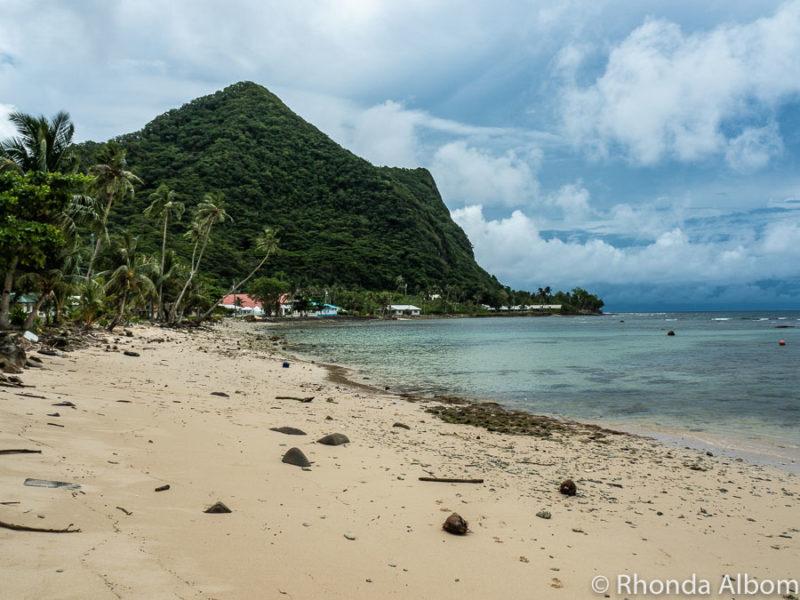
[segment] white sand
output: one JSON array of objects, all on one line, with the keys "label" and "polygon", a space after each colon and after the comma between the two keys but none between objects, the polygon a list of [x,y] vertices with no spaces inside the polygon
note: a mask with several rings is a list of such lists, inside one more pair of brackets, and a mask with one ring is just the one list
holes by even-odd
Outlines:
[{"label": "white sand", "polygon": [[[603,598],[589,587],[594,576],[638,573],[641,578],[709,579],[713,598],[744,598],[745,594],[716,593],[723,575],[741,573],[757,579],[800,578],[800,484],[794,474],[693,450],[677,450],[648,439],[618,435],[590,441],[584,432],[553,440],[495,434],[473,427],[446,424],[424,412],[423,405],[333,382],[322,367],[294,362],[287,370],[278,356],[246,350],[238,327],[191,333],[136,326],[133,339],[115,334],[120,352],[107,352],[100,346],[44,359],[45,369],[29,369],[22,375],[28,389],[0,387],[0,448],[37,448],[43,453],[0,455],[0,503],[0,521],[45,528],[79,527],[81,533],[61,534],[0,530],[0,599],[190,598],[194,599],[333,598]],[[471,532],[462,538],[442,531],[442,522],[454,510],[468,520]],[[314,462],[309,471],[280,462],[282,454],[296,445]],[[80,491],[23,486],[26,477],[79,483]],[[483,485],[419,482],[425,475],[486,479]],[[352,443],[334,448],[314,443],[331,431],[346,433]],[[577,481],[578,496],[566,498],[557,489],[567,476]],[[203,514],[216,500],[226,503],[232,514]],[[294,425],[309,435],[289,436],[268,429]],[[311,403],[274,399],[278,395],[315,396]],[[610,597],[655,597],[610,589]],[[51,406],[64,399],[77,404],[77,409]],[[549,521],[535,516],[542,508],[553,514]],[[139,358],[122,355],[123,349],[137,350]],[[391,427],[397,421],[410,425],[410,430]],[[169,491],[153,492],[165,483]]]}]

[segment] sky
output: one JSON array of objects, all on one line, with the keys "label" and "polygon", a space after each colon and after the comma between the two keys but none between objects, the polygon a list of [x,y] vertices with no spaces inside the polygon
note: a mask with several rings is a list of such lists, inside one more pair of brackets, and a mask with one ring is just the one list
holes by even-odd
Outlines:
[{"label": "sky", "polygon": [[162,1],[138,0],[0,0],[0,140],[14,134],[6,115],[13,110],[49,116],[67,109],[76,125],[76,140],[101,140],[137,130],[163,112],[242,80],[256,81],[278,95],[292,110],[352,151],[376,165],[429,168],[452,215],[471,240],[478,263],[514,289],[586,289],[603,297],[609,310],[735,309],[800,310],[800,0],[649,0],[491,0],[293,0]]}]

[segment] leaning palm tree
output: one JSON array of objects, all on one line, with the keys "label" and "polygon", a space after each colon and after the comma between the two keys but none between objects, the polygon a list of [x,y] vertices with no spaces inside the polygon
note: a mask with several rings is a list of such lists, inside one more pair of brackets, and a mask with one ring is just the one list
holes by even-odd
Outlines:
[{"label": "leaning palm tree", "polygon": [[134,193],[133,183],[141,183],[140,179],[130,171],[126,169],[127,164],[125,156],[126,152],[117,142],[111,140],[95,157],[99,162],[89,169],[89,174],[95,177],[95,188],[94,193],[98,201],[103,203],[103,211],[98,216],[99,220],[93,228],[97,230],[97,236],[94,250],[87,269],[86,282],[91,279],[94,264],[104,241],[107,237],[106,226],[110,210],[115,202],[121,200],[127,196],[133,197]]},{"label": "leaning palm tree", "polygon": [[234,294],[246,283],[251,279],[264,264],[272,253],[278,251],[278,240],[276,230],[266,227],[256,238],[254,246],[259,253],[264,255],[260,261],[250,273],[242,280],[233,284],[229,291],[221,297],[219,301],[215,303],[202,315],[202,319],[207,318],[216,307],[227,295]]},{"label": "leaning palm tree", "polygon": [[117,313],[108,326],[108,331],[112,331],[123,317],[126,309],[132,300],[145,299],[149,296],[155,296],[155,287],[151,279],[155,274],[156,268],[154,264],[136,255],[138,239],[126,233],[112,250],[113,268],[100,274],[106,281],[105,288],[106,294],[114,294],[117,300],[118,306]]},{"label": "leaning palm tree", "polygon": [[184,203],[177,200],[176,193],[167,186],[162,184],[150,195],[151,203],[144,212],[145,216],[157,219],[161,221],[162,231],[162,242],[159,283],[158,288],[158,318],[164,320],[163,301],[163,276],[165,264],[166,246],[166,237],[169,218],[172,217],[179,221],[185,210]]},{"label": "leaning palm tree", "polygon": [[178,320],[178,308],[198,271],[213,225],[224,222],[231,219],[225,209],[224,195],[221,191],[217,193],[207,193],[197,209],[196,215],[186,235],[194,243],[189,274],[185,283],[170,311],[169,320],[172,324]]},{"label": "leaning palm tree", "polygon": [[20,112],[9,114],[9,119],[17,128],[18,136],[0,142],[0,171],[10,170],[73,173],[77,168],[77,158],[71,149],[74,127],[67,112],[61,111],[49,121],[43,116],[36,117]]}]

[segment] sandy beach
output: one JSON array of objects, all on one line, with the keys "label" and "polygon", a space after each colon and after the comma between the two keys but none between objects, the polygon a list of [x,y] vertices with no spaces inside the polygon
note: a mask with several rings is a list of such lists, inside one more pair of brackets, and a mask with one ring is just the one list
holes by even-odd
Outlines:
[{"label": "sandy beach", "polygon": [[[251,345],[255,333],[245,324],[221,324],[212,331],[131,327],[132,336],[98,334],[97,344],[58,356],[42,356],[43,368],[26,370],[21,377],[27,387],[0,387],[0,449],[36,449],[42,453],[0,454],[0,522],[49,529],[80,528],[80,533],[49,533],[0,529],[0,599],[43,599],[458,598],[652,598],[665,580],[709,582],[709,598],[782,597],[784,593],[747,594],[745,577],[759,585],[800,577],[800,480],[790,471],[629,435],[614,435],[575,425],[546,439],[489,432],[476,426],[447,424],[425,411],[429,403],[407,401],[393,395],[348,384],[322,366],[293,360],[287,369],[279,353]],[[457,537],[442,530],[443,521],[455,510],[469,523],[469,534]],[[300,448],[312,463],[306,470],[281,461],[291,447]],[[24,485],[26,478],[75,483],[79,490]],[[315,442],[324,435],[339,432],[351,443],[330,447]],[[419,477],[485,479],[483,484],[424,482]],[[561,495],[558,485],[567,477],[577,484],[576,496]],[[232,513],[207,515],[204,510],[220,500]],[[294,437],[269,429],[288,425],[308,434]],[[648,587],[633,589],[634,574]],[[314,398],[308,403],[279,397]]]}]

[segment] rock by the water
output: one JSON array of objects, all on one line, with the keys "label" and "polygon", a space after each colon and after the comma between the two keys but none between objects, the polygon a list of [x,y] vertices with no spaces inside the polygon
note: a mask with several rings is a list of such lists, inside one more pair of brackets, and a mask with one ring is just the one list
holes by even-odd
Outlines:
[{"label": "rock by the water", "polygon": [[667,336],[675,336],[675,332],[673,330],[669,330],[667,334]]},{"label": "rock by the water", "polygon": [[343,444],[351,442],[346,435],[339,433],[332,433],[321,438],[316,442],[326,445],[337,446]]},{"label": "rock by the water", "polygon": [[468,524],[459,514],[454,512],[446,520],[443,525],[443,529],[448,532],[457,535],[463,535],[467,533],[468,529]]},{"label": "rock by the water", "polygon": [[395,422],[393,425],[393,427],[398,428],[402,428],[408,430],[410,430],[410,426],[409,426],[406,424],[399,422]]},{"label": "rock by the water", "polygon": [[306,435],[305,431],[292,427],[284,426],[282,427],[273,427],[269,430],[274,431],[289,435]]},{"label": "rock by the water", "polygon": [[286,452],[282,458],[282,462],[293,465],[303,467],[309,467],[311,463],[299,448],[293,447]]},{"label": "rock by the water", "polygon": [[219,501],[214,504],[205,510],[204,513],[215,514],[223,514],[232,512],[225,504]]},{"label": "rock by the water", "polygon": [[568,496],[572,496],[576,495],[577,489],[576,484],[570,479],[565,479],[560,485],[559,489],[560,493]]}]

